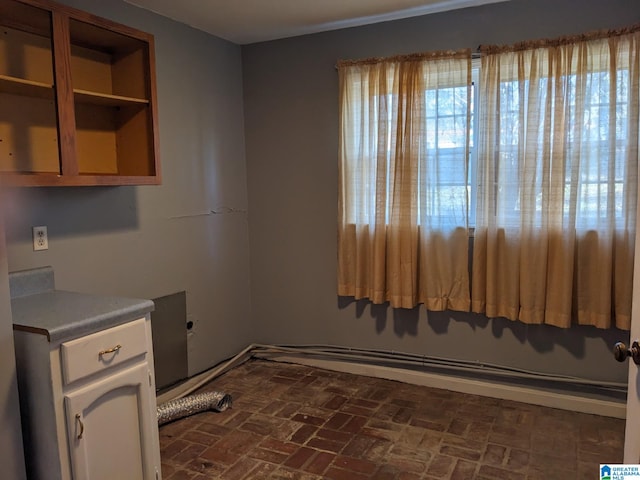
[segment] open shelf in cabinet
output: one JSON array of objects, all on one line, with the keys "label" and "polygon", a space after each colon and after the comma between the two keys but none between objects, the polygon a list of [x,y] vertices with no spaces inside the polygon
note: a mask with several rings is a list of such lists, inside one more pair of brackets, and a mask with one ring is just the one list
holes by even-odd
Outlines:
[{"label": "open shelf in cabinet", "polygon": [[151,146],[146,143],[149,136],[140,134],[147,126],[148,107],[142,106],[115,107],[93,104],[77,104],[75,112],[76,116],[76,146],[78,153],[78,163],[79,171],[83,174],[108,174],[115,175],[119,174],[133,176],[144,175],[153,168],[152,158],[149,154]]},{"label": "open shelf in cabinet", "polygon": [[71,55],[71,71],[74,95],[76,124],[76,144],[79,174],[101,174],[142,176],[153,174],[151,131],[150,91],[148,77],[148,43],[128,35],[73,19],[70,22]]},{"label": "open shelf in cabinet", "polygon": [[76,104],[81,104],[79,103],[98,105],[116,107],[123,107],[129,105],[145,105],[149,103],[148,100],[123,96],[99,93],[78,89],[74,89],[74,96]]},{"label": "open shelf in cabinet", "polygon": [[0,173],[8,172],[34,174],[50,174],[59,172],[58,128],[55,99],[52,45],[51,12],[34,6],[12,1],[0,1]]},{"label": "open shelf in cabinet", "polygon": [[22,96],[41,98],[53,101],[54,97],[53,84],[48,84],[4,75],[0,74],[0,93]]}]

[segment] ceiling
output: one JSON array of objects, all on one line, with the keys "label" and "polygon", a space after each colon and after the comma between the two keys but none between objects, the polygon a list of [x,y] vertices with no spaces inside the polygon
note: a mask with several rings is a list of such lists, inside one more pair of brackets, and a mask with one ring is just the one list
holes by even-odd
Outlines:
[{"label": "ceiling", "polygon": [[170,18],[238,44],[246,44],[336,29],[381,22],[490,3],[495,3],[508,0],[178,0],[124,0],[129,3]]}]

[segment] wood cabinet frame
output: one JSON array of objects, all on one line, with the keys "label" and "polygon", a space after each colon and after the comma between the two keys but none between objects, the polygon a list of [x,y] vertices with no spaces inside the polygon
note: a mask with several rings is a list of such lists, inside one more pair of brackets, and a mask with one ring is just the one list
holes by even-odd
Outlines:
[{"label": "wood cabinet frame", "polygon": [[[0,28],[11,28],[37,35],[42,25],[12,20],[8,14],[1,18],[2,10],[28,6],[50,13],[51,23],[50,33],[52,64],[52,86],[24,78],[16,78],[0,73],[0,92],[16,97],[15,101],[53,97],[57,127],[57,143],[58,159],[49,161],[58,171],[39,171],[35,169],[12,167],[9,161],[0,157],[0,184],[12,186],[64,186],[161,184],[159,153],[157,101],[155,70],[154,37],[150,34],[49,0],[0,0]],[[117,91],[97,91],[74,85],[74,67],[79,61],[73,51],[84,50],[107,56],[104,65],[110,75],[109,50],[117,51],[120,40],[139,46],[136,59],[127,63],[134,64],[131,76],[144,85],[144,95],[124,95]],[[78,150],[96,144],[96,153],[83,153]],[[92,158],[105,154],[106,162]],[[127,80],[118,82],[114,78],[113,84],[126,84]],[[92,136],[95,129],[101,130],[100,135]],[[98,118],[98,127],[94,126],[93,118]],[[129,76],[115,71],[113,75]],[[28,158],[22,165],[30,163]],[[7,112],[3,118],[10,117]]]}]

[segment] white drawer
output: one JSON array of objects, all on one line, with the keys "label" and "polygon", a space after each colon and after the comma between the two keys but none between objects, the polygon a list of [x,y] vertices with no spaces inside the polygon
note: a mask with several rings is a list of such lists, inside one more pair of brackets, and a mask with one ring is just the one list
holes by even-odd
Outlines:
[{"label": "white drawer", "polygon": [[76,339],[61,344],[61,357],[63,378],[65,385],[91,374],[113,367],[137,356],[146,355],[147,345],[145,319],[141,318],[137,320]]}]

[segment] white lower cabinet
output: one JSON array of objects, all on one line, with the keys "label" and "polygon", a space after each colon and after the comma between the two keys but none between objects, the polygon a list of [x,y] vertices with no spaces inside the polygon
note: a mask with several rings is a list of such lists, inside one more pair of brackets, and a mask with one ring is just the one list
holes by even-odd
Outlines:
[{"label": "white lower cabinet", "polygon": [[152,346],[149,314],[145,316],[120,325],[78,337],[51,342],[42,333],[18,330],[14,332],[28,475],[33,480],[159,480],[161,476]]},{"label": "white lower cabinet", "polygon": [[154,463],[154,443],[145,432],[150,432],[154,427],[154,419],[151,414],[149,394],[150,373],[147,364],[140,364],[67,393],[64,398],[67,428],[73,476],[75,480],[147,479],[156,478],[156,467]]}]

